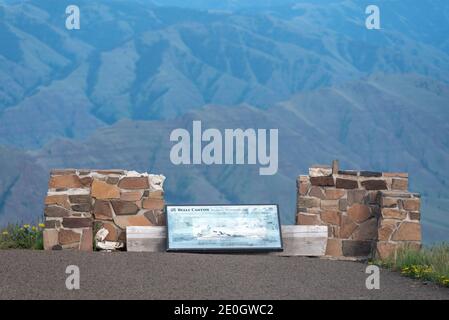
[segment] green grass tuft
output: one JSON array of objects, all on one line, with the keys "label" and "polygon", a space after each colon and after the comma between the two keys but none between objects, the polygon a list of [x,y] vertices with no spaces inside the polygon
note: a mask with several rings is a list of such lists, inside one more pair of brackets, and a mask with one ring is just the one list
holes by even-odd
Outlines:
[{"label": "green grass tuft", "polygon": [[21,225],[17,224],[10,224],[4,229],[0,230],[0,249],[22,249],[43,250],[43,225],[39,224],[36,226],[28,224]]},{"label": "green grass tuft", "polygon": [[396,258],[392,258],[381,261],[376,261],[375,263],[390,269],[401,272],[402,275],[427,281],[430,281],[449,287],[449,244],[445,243],[435,245],[426,247],[425,247],[418,251],[406,247],[398,250]]}]

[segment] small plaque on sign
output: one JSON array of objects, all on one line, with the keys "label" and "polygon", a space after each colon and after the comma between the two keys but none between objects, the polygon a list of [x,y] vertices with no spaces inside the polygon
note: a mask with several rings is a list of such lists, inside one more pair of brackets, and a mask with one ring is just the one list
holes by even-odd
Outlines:
[{"label": "small plaque on sign", "polygon": [[184,205],[180,206],[166,205],[167,219],[167,233],[168,237],[167,250],[172,251],[282,251],[282,242],[278,206],[274,205]]}]

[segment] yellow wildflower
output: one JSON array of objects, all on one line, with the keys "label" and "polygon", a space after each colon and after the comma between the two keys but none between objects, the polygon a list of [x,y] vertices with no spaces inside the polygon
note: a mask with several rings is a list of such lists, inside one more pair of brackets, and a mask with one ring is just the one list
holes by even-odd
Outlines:
[{"label": "yellow wildflower", "polygon": [[33,226],[32,227],[32,231],[36,231],[37,229],[37,227]]},{"label": "yellow wildflower", "polygon": [[3,230],[2,235],[6,235],[5,236],[9,234],[8,231],[4,231]]},{"label": "yellow wildflower", "polygon": [[39,225],[37,225],[41,228],[44,228],[45,226],[45,224],[43,223],[39,223]]},{"label": "yellow wildflower", "polygon": [[29,224],[25,224],[24,223],[23,228],[27,229],[31,227],[30,226]]}]

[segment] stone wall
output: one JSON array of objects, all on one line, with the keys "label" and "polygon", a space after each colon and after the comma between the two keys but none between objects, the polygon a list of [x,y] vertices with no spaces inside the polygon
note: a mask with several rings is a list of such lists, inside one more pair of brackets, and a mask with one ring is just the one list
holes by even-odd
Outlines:
[{"label": "stone wall", "polygon": [[108,232],[105,240],[126,244],[126,236],[125,232],[127,226],[140,226],[165,225],[163,184],[165,177],[132,171],[118,170],[88,170],[65,169],[51,171],[44,211],[45,222],[44,237],[44,249],[75,249],[89,251],[93,250],[93,239],[96,231],[104,227]]},{"label": "stone wall", "polygon": [[[399,246],[411,243],[415,246],[419,246],[421,240],[419,206],[419,194],[408,193],[408,173],[395,173],[348,170],[344,171],[338,169],[338,162],[335,161],[332,166],[315,165],[309,169],[309,175],[299,176],[297,180],[297,211],[296,222],[300,225],[328,225],[328,241],[326,255],[334,257],[370,257],[376,253],[383,257],[394,253]],[[393,199],[397,199],[395,206]]]},{"label": "stone wall", "polygon": [[386,258],[396,253],[398,248],[405,245],[414,248],[420,248],[421,244],[420,204],[420,195],[416,193],[389,191],[382,191],[380,194],[380,203],[381,209],[379,218],[376,248],[376,255],[380,258]]}]

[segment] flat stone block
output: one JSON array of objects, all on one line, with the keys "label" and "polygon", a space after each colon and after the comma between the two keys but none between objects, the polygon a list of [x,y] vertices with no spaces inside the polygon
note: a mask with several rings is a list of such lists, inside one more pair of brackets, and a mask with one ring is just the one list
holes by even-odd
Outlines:
[{"label": "flat stone block", "polygon": [[395,232],[392,237],[392,240],[397,241],[421,241],[421,226],[419,223],[413,222],[402,222],[399,226],[397,230]]},{"label": "flat stone block", "polygon": [[59,206],[53,205],[47,205],[44,210],[44,215],[47,217],[67,217],[71,215],[71,211]]},{"label": "flat stone block", "polygon": [[367,191],[359,189],[355,190],[349,190],[347,191],[347,195],[348,205],[351,206],[354,204],[364,204],[366,203],[366,199],[368,194]]},{"label": "flat stone block", "polygon": [[50,175],[72,175],[76,174],[76,169],[69,168],[67,169],[53,169],[50,171]]},{"label": "flat stone block", "polygon": [[298,206],[306,208],[319,207],[320,205],[320,199],[312,197],[300,197],[298,200]]},{"label": "flat stone block", "polygon": [[354,204],[354,205],[348,208],[347,213],[348,217],[353,221],[357,222],[358,223],[364,222],[366,220],[371,217],[371,210],[369,206],[360,204]]},{"label": "flat stone block", "polygon": [[397,191],[392,190],[390,191],[380,191],[382,197],[386,197],[403,198],[411,198],[415,195],[414,193]]},{"label": "flat stone block", "polygon": [[71,209],[76,212],[90,212],[92,208],[90,203],[85,203],[81,204],[75,204],[71,206]]},{"label": "flat stone block", "polygon": [[397,179],[393,178],[392,181],[392,189],[395,190],[401,190],[406,191],[408,188],[408,179]]},{"label": "flat stone block", "polygon": [[109,184],[105,182],[97,180],[92,181],[91,196],[97,199],[116,199],[120,198],[120,190],[117,186]]},{"label": "flat stone block", "polygon": [[145,209],[156,210],[160,210],[164,209],[165,203],[163,199],[151,198],[147,198],[149,199],[144,199],[142,202],[142,207]]},{"label": "flat stone block", "polygon": [[342,246],[343,256],[349,257],[353,257],[368,256],[371,254],[372,242],[370,241],[365,241],[347,240],[343,240],[342,242]]},{"label": "flat stone block", "polygon": [[419,221],[420,219],[420,212],[409,212],[409,218],[410,220],[414,220]]},{"label": "flat stone block", "polygon": [[139,207],[137,206],[135,202],[131,202],[119,200],[111,200],[111,203],[113,208],[116,215],[131,215],[135,214],[139,211]]},{"label": "flat stone block", "polygon": [[131,226],[152,226],[152,224],[145,216],[141,215],[133,215],[129,216],[118,216],[114,217],[114,223],[120,228],[124,230],[126,227]]},{"label": "flat stone block", "polygon": [[87,228],[82,230],[82,234],[81,241],[79,248],[79,250],[84,251],[93,251],[93,233],[92,228]]},{"label": "flat stone block", "polygon": [[120,180],[118,184],[119,187],[123,189],[148,189],[149,187],[149,182],[148,177],[143,176],[145,177],[125,177]]},{"label": "flat stone block", "polygon": [[70,208],[69,197],[66,195],[47,195],[45,199],[45,204],[48,205],[53,205],[51,204],[57,205],[66,209],[70,210]]},{"label": "flat stone block", "polygon": [[402,200],[402,205],[405,210],[412,211],[419,211],[420,209],[420,199],[418,198],[411,198],[413,199],[408,199]]},{"label": "flat stone block", "polygon": [[338,178],[336,178],[336,188],[345,189],[354,189],[358,188],[358,181],[354,180]]},{"label": "flat stone block", "polygon": [[321,199],[325,199],[326,197],[321,187],[316,186],[312,186],[309,192],[309,196]]},{"label": "flat stone block", "polygon": [[339,175],[343,175],[358,176],[359,172],[354,170],[339,170],[338,173]]},{"label": "flat stone block", "polygon": [[90,195],[87,195],[83,194],[81,195],[69,195],[68,197],[69,199],[72,204],[91,204],[92,199]]},{"label": "flat stone block", "polygon": [[397,199],[399,198],[383,197],[381,199],[381,206],[384,207],[390,208],[394,208],[398,207],[399,200]]},{"label": "flat stone block", "polygon": [[49,182],[48,187],[53,189],[62,188],[80,188],[83,186],[78,176],[76,175],[62,175],[58,176],[51,176]]},{"label": "flat stone block", "polygon": [[321,209],[326,210],[338,210],[339,200],[321,200],[320,205]]},{"label": "flat stone block", "polygon": [[346,191],[342,189],[330,188],[326,188],[325,191],[325,195],[326,199],[331,200],[336,200],[342,198],[346,193]]},{"label": "flat stone block", "polygon": [[144,211],[144,216],[149,220],[152,225],[157,226],[161,226],[165,225],[165,216],[162,210],[149,210],[145,212]]},{"label": "flat stone block", "polygon": [[388,172],[384,172],[383,175],[384,177],[395,178],[408,178],[408,173],[402,173]]},{"label": "flat stone block", "polygon": [[140,191],[121,191],[120,198],[120,200],[127,201],[137,201],[141,200],[142,197],[144,192]]},{"label": "flat stone block", "polygon": [[357,224],[353,222],[354,221],[347,216],[346,215],[342,215],[340,221],[341,221],[340,228],[340,237],[343,239],[349,239],[353,233],[356,229],[357,228]]},{"label": "flat stone block", "polygon": [[343,256],[342,244],[342,240],[340,239],[328,239],[327,242],[325,254],[327,256],[335,257],[339,257]]},{"label": "flat stone block", "polygon": [[348,202],[347,199],[340,199],[338,203],[338,207],[340,211],[346,211],[348,206]]},{"label": "flat stone block", "polygon": [[59,244],[59,240],[58,231],[55,229],[46,229],[44,230],[43,231],[43,236],[44,250],[52,250],[52,249],[54,246]]},{"label": "flat stone block", "polygon": [[402,210],[390,208],[383,208],[381,212],[382,217],[386,219],[393,219],[404,220],[407,216],[407,212]]},{"label": "flat stone block", "polygon": [[386,190],[387,188],[386,181],[384,180],[365,180],[367,181],[362,181],[361,184],[366,190]]},{"label": "flat stone block", "polygon": [[380,177],[382,176],[382,172],[365,171],[360,171],[360,176],[365,177]]},{"label": "flat stone block", "polygon": [[80,242],[81,238],[81,234],[76,232],[72,230],[61,229],[58,234],[59,236],[59,244],[62,245],[77,244]]},{"label": "flat stone block", "polygon": [[331,210],[326,210],[322,212],[320,216],[322,221],[325,223],[326,223],[338,226],[340,225],[341,214],[337,211]]},{"label": "flat stone block", "polygon": [[85,228],[92,227],[93,223],[93,220],[90,218],[63,218],[62,225],[65,228]]},{"label": "flat stone block", "polygon": [[390,240],[390,238],[395,229],[396,228],[392,225],[384,225],[386,226],[381,226],[378,230],[378,240],[381,241],[386,241]]},{"label": "flat stone block", "polygon": [[378,223],[376,218],[371,218],[364,222],[359,225],[357,229],[354,233],[353,236],[353,240],[374,240],[377,238],[378,234]]},{"label": "flat stone block", "polygon": [[315,165],[310,168],[309,169],[309,176],[312,177],[316,177],[331,176],[332,174],[332,167],[325,165]]},{"label": "flat stone block", "polygon": [[383,242],[378,242],[376,245],[376,257],[380,259],[387,259],[395,255],[396,251],[396,245],[392,243],[381,241]]},{"label": "flat stone block", "polygon": [[315,186],[335,186],[334,179],[332,176],[327,176],[325,177],[311,177],[310,179],[310,183]]},{"label": "flat stone block", "polygon": [[319,225],[321,224],[317,214],[306,214],[298,213],[296,219],[297,217],[296,221],[298,225]]},{"label": "flat stone block", "polygon": [[94,206],[94,211],[93,211],[95,219],[106,220],[112,220],[113,216],[111,205],[109,201],[103,200],[96,200]]}]

